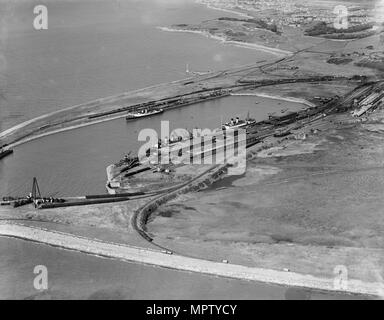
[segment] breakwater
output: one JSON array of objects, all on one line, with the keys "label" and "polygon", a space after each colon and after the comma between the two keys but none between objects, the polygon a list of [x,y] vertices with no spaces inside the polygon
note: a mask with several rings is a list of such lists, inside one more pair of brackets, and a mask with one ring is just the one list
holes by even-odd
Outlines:
[{"label": "breakwater", "polygon": [[359,280],[349,279],[348,284],[348,288],[340,288],[334,285],[334,278],[323,278],[290,272],[259,268],[193,258],[172,254],[162,251],[136,247],[77,236],[71,234],[32,227],[6,222],[0,223],[0,236],[17,238],[44,244],[56,247],[111,259],[115,259],[156,266],[161,267],[235,279],[252,281],[314,289],[333,292],[377,296],[382,294],[382,285],[379,283],[371,283],[363,282]]}]

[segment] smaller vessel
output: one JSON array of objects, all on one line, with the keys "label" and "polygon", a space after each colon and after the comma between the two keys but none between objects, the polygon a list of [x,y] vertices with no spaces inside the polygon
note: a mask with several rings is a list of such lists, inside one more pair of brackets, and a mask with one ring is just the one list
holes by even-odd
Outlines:
[{"label": "smaller vessel", "polygon": [[129,153],[125,155],[123,159],[113,165],[115,165],[115,167],[119,168],[121,167],[128,168],[127,170],[134,167],[139,165],[139,158],[136,156],[131,156],[131,152],[132,154],[131,150]]},{"label": "smaller vessel", "polygon": [[151,110],[145,109],[135,113],[130,113],[126,116],[126,120],[128,121],[135,120],[140,118],[152,116],[154,115],[163,113],[165,111],[162,109],[155,109]]},{"label": "smaller vessel", "polygon": [[223,125],[222,124],[222,129],[225,130],[232,129],[243,128],[253,124],[256,123],[256,120],[249,117],[249,113],[248,112],[247,118],[244,120],[239,119],[239,117],[237,117],[234,119],[232,118],[230,122],[228,122]]}]

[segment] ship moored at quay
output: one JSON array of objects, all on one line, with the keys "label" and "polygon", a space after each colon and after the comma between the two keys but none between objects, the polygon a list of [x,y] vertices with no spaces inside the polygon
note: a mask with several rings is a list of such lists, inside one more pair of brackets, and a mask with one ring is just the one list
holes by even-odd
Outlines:
[{"label": "ship moored at quay", "polygon": [[[305,134],[301,134],[300,129],[311,123],[322,119],[333,114],[349,112],[355,114],[362,108],[364,112],[372,111],[383,105],[384,98],[383,83],[373,83],[362,85],[343,97],[336,96],[320,105],[295,112],[284,112],[279,116],[271,115],[266,119],[258,122],[248,116],[243,120],[237,117],[222,125],[222,131],[207,137],[214,147],[203,149],[199,146],[192,149],[197,156],[211,156],[225,148],[219,143],[224,131],[234,131],[241,129],[246,129],[246,147],[262,144],[266,138],[286,139],[295,134],[299,137],[305,137]],[[112,194],[124,193],[130,191],[140,191],[149,192],[150,190],[171,188],[174,184],[181,184],[191,178],[199,166],[195,165],[190,167],[186,165],[174,164],[161,165],[158,161],[160,159],[162,147],[171,146],[166,151],[187,157],[191,156],[190,150],[191,144],[186,142],[193,140],[193,134],[188,137],[180,137],[174,141],[159,142],[152,150],[147,150],[146,157],[141,159],[128,157],[122,160],[118,164],[114,164],[107,167],[107,191]],[[368,100],[373,102],[368,109],[366,105]],[[156,160],[151,162],[151,157]],[[185,173],[189,171],[189,176]],[[376,93],[381,90],[380,94]]]}]

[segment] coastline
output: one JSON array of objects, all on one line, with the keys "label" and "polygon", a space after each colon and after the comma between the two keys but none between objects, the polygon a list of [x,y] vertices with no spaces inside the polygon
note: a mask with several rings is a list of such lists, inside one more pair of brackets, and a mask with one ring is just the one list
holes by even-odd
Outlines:
[{"label": "coastline", "polygon": [[157,250],[135,247],[76,236],[62,232],[50,231],[45,229],[34,227],[29,227],[19,224],[0,222],[0,234],[4,237],[12,237],[22,239],[56,247],[67,250],[71,250],[87,254],[111,259],[115,259],[183,271],[200,273],[210,275],[234,279],[245,280],[294,287],[305,288],[328,292],[354,294],[372,296],[382,296],[383,292],[381,283],[366,283],[359,280],[350,279],[348,282],[348,288],[339,288],[335,286],[333,278],[321,278],[309,275],[305,275],[287,271],[280,271],[212,261],[187,257],[175,254],[170,254]]},{"label": "coastline", "polygon": [[158,26],[157,29],[166,32],[170,32],[189,33],[201,35],[206,37],[217,41],[221,43],[235,46],[239,47],[253,50],[257,50],[265,52],[272,54],[276,56],[289,56],[293,54],[293,52],[285,50],[269,47],[261,45],[254,43],[244,42],[232,40],[228,40],[224,37],[213,35],[206,31],[195,30],[181,29],[169,27]]},{"label": "coastline", "polygon": [[223,12],[237,15],[243,17],[247,18],[251,18],[253,17],[245,13],[240,12],[233,10],[216,7],[213,5],[209,3],[207,3],[203,0],[195,0],[195,2],[208,8],[209,9]]}]

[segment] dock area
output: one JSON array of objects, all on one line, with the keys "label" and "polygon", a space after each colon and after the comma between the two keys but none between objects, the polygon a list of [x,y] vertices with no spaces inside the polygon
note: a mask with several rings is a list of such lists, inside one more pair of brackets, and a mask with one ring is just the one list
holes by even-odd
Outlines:
[{"label": "dock area", "polygon": [[[383,105],[384,93],[384,83],[378,83],[362,85],[343,97],[335,97],[326,101],[323,105],[311,106],[303,110],[276,115],[270,115],[268,119],[250,124],[246,128],[246,136],[244,143],[247,148],[257,145],[261,145],[265,142],[274,144],[278,141],[286,139],[302,139],[301,129],[316,121],[320,121],[330,115],[348,112],[353,114],[361,108],[366,112],[371,111]],[[124,160],[119,161],[119,165],[113,164],[107,167],[107,189],[110,194],[123,193],[129,190],[147,192],[154,189],[166,189],[185,182],[198,174],[208,166],[202,165],[190,165],[170,163],[166,165],[159,165],[161,156],[161,149],[156,148],[148,151],[148,156],[137,160],[136,164],[132,169],[128,163],[124,164]],[[176,160],[198,157],[203,158],[209,158],[211,166],[217,164],[213,160],[227,148],[233,147],[238,141],[224,138],[226,132],[218,131],[213,134],[197,139],[189,137],[167,147],[165,153],[170,154],[179,154]],[[223,155],[220,160],[224,160],[221,164],[228,163]],[[366,108],[367,100],[371,102],[368,109]],[[201,142],[205,139],[205,144]]]}]

